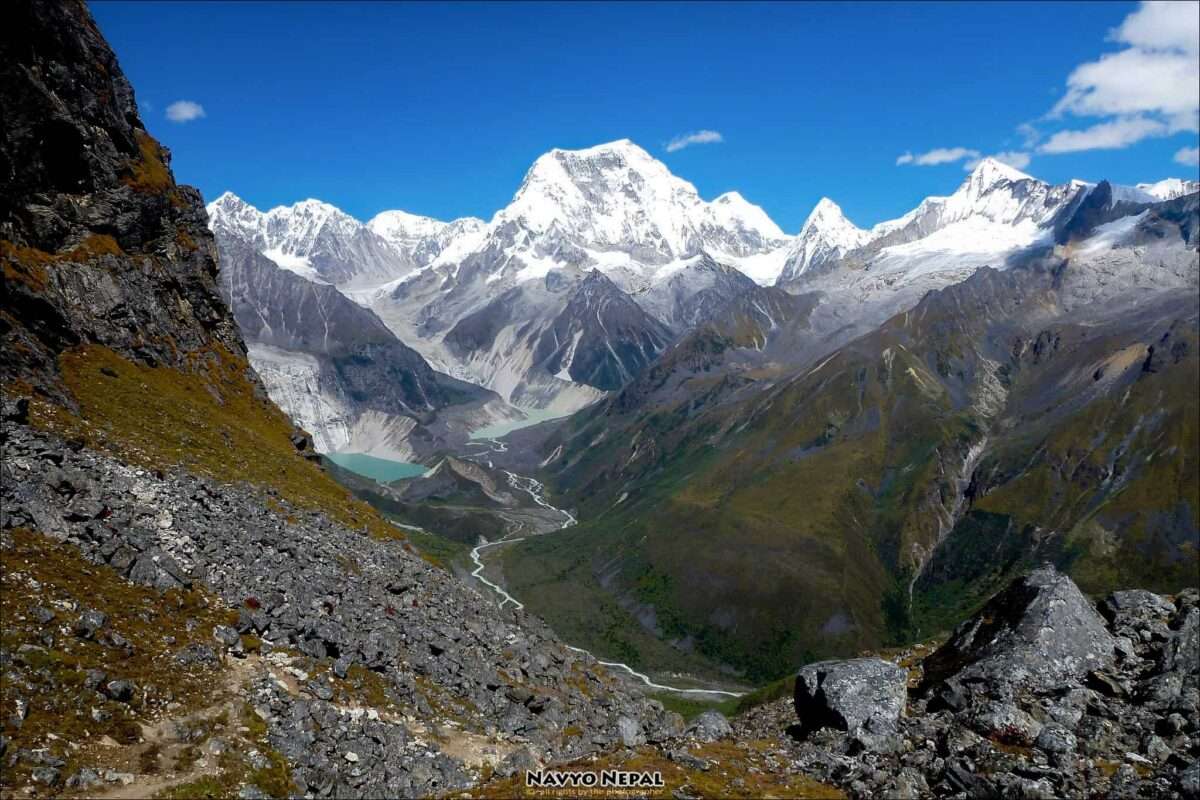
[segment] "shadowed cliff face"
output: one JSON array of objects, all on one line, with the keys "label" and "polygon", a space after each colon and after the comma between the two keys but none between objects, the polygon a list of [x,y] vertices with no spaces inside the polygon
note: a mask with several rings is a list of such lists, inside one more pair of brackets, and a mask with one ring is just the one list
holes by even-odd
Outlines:
[{"label": "shadowed cliff face", "polygon": [[177,185],[169,168],[170,154],[144,128],[129,84],[83,2],[30,2],[19,0],[0,10],[0,102],[6,121],[0,133],[0,261],[3,267],[3,305],[0,309],[1,369],[12,391],[44,395],[73,406],[62,385],[56,357],[64,350],[91,342],[112,349],[125,358],[144,365],[195,366],[197,354],[221,349],[240,360],[245,349],[231,315],[216,290],[216,250],[197,190]]}]

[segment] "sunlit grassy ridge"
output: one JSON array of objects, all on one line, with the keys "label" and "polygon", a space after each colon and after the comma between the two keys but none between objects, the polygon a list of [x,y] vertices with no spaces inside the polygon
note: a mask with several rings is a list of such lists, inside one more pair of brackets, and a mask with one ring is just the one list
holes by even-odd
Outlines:
[{"label": "sunlit grassy ridge", "polygon": [[[559,580],[600,593],[594,569],[603,558],[636,600],[655,606],[657,624],[668,639],[687,639],[701,655],[743,668],[753,682],[774,678],[815,657],[879,646],[886,623],[879,599],[895,587],[894,572],[913,542],[927,543],[937,529],[919,509],[938,468],[931,442],[958,439],[967,426],[942,393],[931,392],[923,366],[901,356],[890,362],[849,355],[832,360],[819,372],[727,413],[720,422],[747,426],[734,447],[715,447],[710,442],[721,429],[700,423],[682,440],[658,439],[663,455],[638,495],[554,542],[534,540],[519,545],[525,551],[505,562],[517,591],[556,624],[568,624],[550,604],[538,601]],[[613,642],[596,641],[601,653]]]},{"label": "sunlit grassy ridge", "polygon": [[43,400],[33,403],[32,424],[111,452],[132,464],[153,469],[181,468],[227,482],[243,481],[275,492],[300,508],[323,512],[344,525],[368,530],[375,536],[403,540],[403,534],[326,475],[317,465],[301,457],[290,440],[294,425],[248,380],[249,362],[219,347],[186,355],[193,368],[150,367],[132,362],[104,346],[88,345],[64,352],[58,361],[62,380],[80,409],[78,414]]}]

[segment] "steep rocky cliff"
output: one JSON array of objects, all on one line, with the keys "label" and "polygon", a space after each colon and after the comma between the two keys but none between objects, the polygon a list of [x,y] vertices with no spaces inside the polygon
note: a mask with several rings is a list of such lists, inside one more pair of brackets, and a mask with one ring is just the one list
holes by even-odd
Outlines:
[{"label": "steep rocky cliff", "polygon": [[5,3],[0,34],[0,101],[5,113],[0,136],[0,257],[3,261],[3,352],[0,363],[13,391],[33,392],[72,406],[71,394],[64,389],[57,359],[64,350],[90,344],[102,346],[137,364],[194,370],[215,357],[244,358],[244,348],[232,318],[216,291],[216,252],[197,190],[176,184],[169,167],[170,153],[148,133],[139,115],[132,89],[82,3]]}]

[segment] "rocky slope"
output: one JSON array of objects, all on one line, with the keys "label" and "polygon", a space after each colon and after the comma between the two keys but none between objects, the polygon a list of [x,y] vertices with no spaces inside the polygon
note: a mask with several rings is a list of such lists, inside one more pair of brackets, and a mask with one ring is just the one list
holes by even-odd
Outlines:
[{"label": "rocky slope", "polygon": [[846,787],[852,796],[1159,797],[1200,797],[1200,719],[1196,667],[1200,665],[1200,615],[1195,588],[1169,598],[1141,590],[1117,591],[1094,606],[1069,579],[1046,567],[1015,581],[933,653],[922,647],[881,658],[813,664],[800,670],[793,698],[751,712],[734,722],[739,737],[779,737],[781,763]]},{"label": "rocky slope", "polygon": [[[1194,588],[1169,597],[1140,590],[1118,591],[1093,604],[1068,578],[1045,566],[1015,580],[945,641],[809,664],[794,676],[742,701],[741,711],[728,722],[712,710],[695,718],[690,731],[657,747],[643,746],[592,762],[575,762],[574,768],[658,769],[669,779],[668,787],[645,796],[684,798],[743,796],[831,797],[831,787],[851,797],[923,798],[928,797],[1179,797],[1192,800],[1200,795],[1200,689],[1195,678],[1200,661],[1200,596]],[[495,779],[469,796],[530,796],[515,779]],[[770,775],[776,787],[763,787],[760,776]]]},{"label": "rocky slope", "polygon": [[[683,729],[682,720],[608,674],[589,656],[566,649],[539,621],[513,609],[503,612],[455,577],[433,567],[395,541],[380,541],[253,488],[236,488],[180,471],[155,475],[90,450],[72,450],[62,441],[10,423],[6,428],[3,492],[5,551],[36,537],[72,545],[109,582],[127,581],[165,591],[205,587],[229,618],[190,649],[174,649],[168,633],[188,622],[173,618],[160,638],[139,645],[160,650],[162,659],[191,659],[223,680],[234,657],[259,656],[237,668],[244,687],[236,693],[267,726],[267,739],[300,793],[330,791],[337,796],[424,796],[477,782],[482,767],[507,768],[595,751],[628,738],[659,740]],[[17,785],[40,779],[32,770],[56,761],[51,788],[87,767],[101,773],[108,764],[76,756],[78,748],[96,744],[86,733],[46,740],[39,732],[57,733],[49,698],[61,704],[71,682],[75,635],[69,628],[23,644],[20,656],[6,640],[6,667],[17,665],[19,676],[5,693],[5,746],[12,749]],[[68,717],[94,704],[135,719],[157,718],[144,699],[128,713],[102,691],[80,687],[56,713]],[[119,613],[95,627],[110,630],[108,679],[125,680],[117,635],[134,624]],[[161,696],[171,689],[170,661],[145,675],[133,689],[140,697]],[[11,588],[22,593],[32,586],[18,573]],[[85,619],[88,596],[70,598]],[[47,676],[36,671],[46,660],[57,664]]]}]

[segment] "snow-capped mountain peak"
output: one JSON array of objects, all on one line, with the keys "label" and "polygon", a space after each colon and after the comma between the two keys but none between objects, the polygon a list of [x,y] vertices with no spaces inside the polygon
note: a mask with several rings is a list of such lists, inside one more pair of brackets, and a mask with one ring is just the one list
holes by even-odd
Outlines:
[{"label": "snow-capped mountain peak", "polygon": [[389,241],[401,240],[405,241],[422,236],[433,236],[445,229],[448,223],[429,217],[413,214],[400,210],[389,210],[378,214],[366,223],[368,228]]},{"label": "snow-capped mountain peak", "polygon": [[761,238],[781,240],[786,239],[786,235],[761,207],[749,202],[738,191],[730,191],[719,196],[708,205],[709,216],[717,224],[747,232],[753,232]]},{"label": "snow-capped mountain peak", "polygon": [[978,162],[969,175],[967,183],[983,186],[993,186],[1003,181],[1012,182],[1027,180],[1037,180],[1031,176],[1011,166],[991,157],[985,157]]},{"label": "snow-capped mountain peak", "polygon": [[788,282],[837,260],[852,250],[865,244],[869,240],[870,233],[860,229],[847,219],[840,207],[828,197],[822,197],[813,208],[801,229],[800,233],[789,247],[787,259],[780,276],[781,281]]},{"label": "snow-capped mountain peak", "polygon": [[1200,191],[1200,181],[1175,178],[1169,178],[1153,183],[1138,183],[1135,188],[1161,201],[1169,200]]},{"label": "snow-capped mountain peak", "polygon": [[574,239],[602,250],[635,248],[660,254],[663,261],[686,254],[690,226],[687,211],[701,202],[693,185],[672,175],[667,167],[627,139],[580,150],[554,149],[536,159],[510,205],[497,215],[497,220],[515,222],[535,236],[557,229]]},{"label": "snow-capped mountain peak", "polygon": [[412,271],[415,265],[407,253],[391,245],[360,222],[331,204],[311,198],[286,206],[278,206],[265,213],[227,191],[207,206],[210,228],[219,235],[235,237],[247,243],[280,266],[313,281],[333,284],[343,289],[375,285],[395,279]]},{"label": "snow-capped mountain peak", "polygon": [[807,232],[820,231],[835,238],[856,238],[865,232],[858,228],[847,218],[839,205],[828,197],[822,197],[813,208],[801,229],[801,237]]},{"label": "snow-capped mountain peak", "polygon": [[593,264],[606,271],[613,268],[650,274],[663,265],[677,263],[703,252],[741,266],[746,259],[756,259],[755,264],[743,264],[748,271],[778,271],[778,266],[756,263],[770,253],[780,251],[788,238],[762,209],[733,191],[707,203],[692,184],[672,174],[668,167],[632,141],[624,139],[578,150],[553,149],[536,159],[509,206],[497,213],[489,226],[488,243],[480,246],[516,257],[504,260],[518,280],[544,275],[557,264]]},{"label": "snow-capped mountain peak", "polygon": [[927,197],[913,210],[896,219],[884,221],[865,231],[848,222],[835,202],[824,197],[813,210],[794,244],[779,281],[786,283],[815,278],[828,272],[846,255],[856,250],[871,264],[886,264],[892,272],[903,273],[905,264],[920,264],[924,270],[939,259],[958,253],[973,253],[985,261],[995,258],[995,252],[1019,249],[1049,235],[1049,224],[1060,210],[1081,192],[1089,191],[1089,186],[1079,181],[1054,187],[991,157],[980,160],[951,195]]},{"label": "snow-capped mountain peak", "polygon": [[897,219],[880,223],[871,229],[871,241],[886,246],[914,241],[958,223],[974,219],[975,226],[993,224],[1021,230],[1020,238],[1026,239],[1035,235],[1037,229],[1046,224],[1066,200],[1081,190],[1073,185],[1052,186],[993,158],[984,158],[974,168],[952,195],[927,198],[914,210]]},{"label": "snow-capped mountain peak", "polygon": [[252,239],[262,222],[262,212],[230,191],[226,191],[205,207],[209,217],[209,227],[215,231],[222,228]]}]

